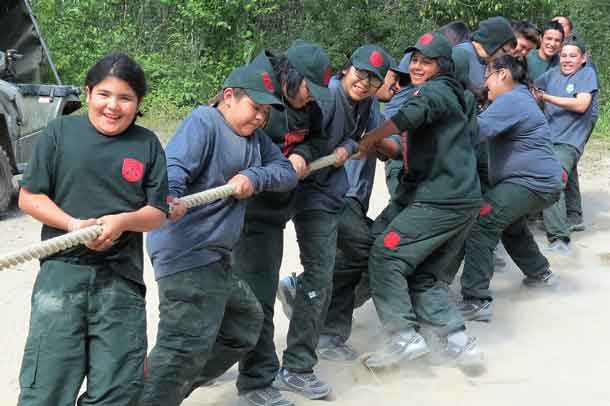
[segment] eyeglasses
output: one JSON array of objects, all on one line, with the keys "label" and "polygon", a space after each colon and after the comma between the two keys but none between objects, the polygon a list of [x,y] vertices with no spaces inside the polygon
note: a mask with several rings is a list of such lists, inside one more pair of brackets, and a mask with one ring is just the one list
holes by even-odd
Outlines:
[{"label": "eyeglasses", "polygon": [[354,68],[354,71],[357,78],[362,81],[368,80],[369,85],[374,88],[378,88],[381,86],[383,82],[376,76],[371,72]]},{"label": "eyeglasses", "polygon": [[502,69],[496,69],[498,70],[494,70],[490,72],[486,75],[484,77],[484,82],[488,82],[487,81],[493,74],[497,73]]}]

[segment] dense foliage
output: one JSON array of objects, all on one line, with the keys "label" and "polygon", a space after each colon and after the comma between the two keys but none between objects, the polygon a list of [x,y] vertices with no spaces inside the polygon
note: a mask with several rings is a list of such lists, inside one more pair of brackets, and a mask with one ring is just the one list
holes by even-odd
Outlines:
[{"label": "dense foliage", "polygon": [[610,53],[606,45],[610,42],[610,1],[604,0],[290,0],[31,0],[43,31],[65,83],[82,83],[86,69],[99,57],[112,50],[126,51],[136,57],[143,65],[151,83],[151,93],[147,100],[147,109],[166,115],[178,115],[209,98],[218,89],[227,73],[234,67],[245,62],[263,46],[278,50],[285,48],[293,39],[302,38],[318,42],[327,49],[337,67],[341,66],[354,48],[365,42],[379,42],[391,50],[396,57],[423,32],[458,18],[475,27],[481,19],[495,15],[503,15],[515,19],[529,19],[540,25],[557,13],[572,17],[578,32],[586,39],[600,72],[605,90],[610,82]]}]

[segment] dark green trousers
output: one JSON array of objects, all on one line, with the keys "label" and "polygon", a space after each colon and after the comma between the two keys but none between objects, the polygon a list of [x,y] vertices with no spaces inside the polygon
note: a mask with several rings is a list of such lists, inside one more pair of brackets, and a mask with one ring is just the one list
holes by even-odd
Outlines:
[{"label": "dark green trousers", "polygon": [[208,265],[170,275],[158,280],[160,317],[156,343],[149,356],[149,374],[145,382],[141,406],[177,406],[196,388],[221,375],[253,348],[259,336],[263,318],[261,307],[247,283],[234,276],[230,266],[222,260]]},{"label": "dark green trousers", "polygon": [[302,211],[294,217],[294,221],[300,252],[300,257],[304,270],[302,276],[298,281],[294,306],[287,336],[287,347],[283,354],[283,367],[294,373],[311,373],[318,360],[315,352],[326,316],[332,290],[332,281],[337,245],[337,232],[338,214],[317,210]]},{"label": "dark green trousers", "polygon": [[78,399],[78,405],[136,405],[142,386],[147,342],[146,331],[145,290],[143,286],[122,277],[102,266],[83,266],[52,260],[44,262],[37,277],[32,294],[30,325],[19,380],[21,389],[18,404],[22,406],[74,406],[82,382],[87,377],[87,390]]},{"label": "dark green trousers", "polygon": [[270,386],[278,372],[279,364],[274,341],[274,308],[283,253],[283,246],[284,226],[255,224],[246,222],[240,240],[233,250],[234,268],[237,275],[248,283],[261,305],[264,317],[261,332],[254,348],[244,356],[239,365],[239,375],[237,379],[237,388],[239,393],[245,393],[253,390]]},{"label": "dark green trousers", "polygon": [[400,180],[400,174],[402,169],[404,165],[402,158],[398,159],[390,160],[385,161],[385,169],[386,183],[391,200],[395,197]]},{"label": "dark green trousers", "polygon": [[411,327],[418,327],[420,321],[435,327],[440,334],[446,334],[464,328],[464,320],[459,312],[449,299],[449,284],[455,272],[456,258],[475,219],[478,209],[472,208],[444,208],[418,203],[413,203],[405,207],[393,201],[373,223],[373,234],[376,238],[370,254],[369,267],[370,286],[377,313],[386,332],[391,333]]},{"label": "dark green trousers", "polygon": [[[547,231],[547,237],[550,242],[560,239],[569,242],[570,240],[570,225],[567,218],[567,211],[566,206],[565,191],[562,190],[558,200],[551,206],[543,211],[543,216],[545,227]],[[579,156],[578,150],[571,145],[563,144],[554,144],[554,148],[556,155],[560,162],[564,171],[562,175],[562,181],[565,188],[569,177],[572,171],[576,166],[578,162]]]},{"label": "dark green trousers", "polygon": [[[316,210],[299,213],[293,218],[299,246],[301,261],[304,271],[297,284],[297,290],[295,303],[287,337],[288,346],[283,356],[283,366],[293,372],[311,372],[318,361],[315,352],[329,302],[337,241],[337,214]],[[283,252],[283,227],[250,223],[246,223],[242,236],[234,251],[235,268],[240,277],[247,281],[261,303],[264,315],[263,327],[256,346],[241,360],[237,388],[240,393],[245,393],[253,390],[270,386],[279,370],[279,361],[275,351],[273,315],[279,275]]]},{"label": "dark green trousers", "polygon": [[565,190],[566,212],[569,219],[572,219],[577,222],[582,222],[582,216],[583,212],[582,207],[582,199],[580,191],[578,168],[578,162],[576,164],[568,177],[568,179]]},{"label": "dark green trousers", "polygon": [[558,193],[546,193],[534,192],[523,186],[507,182],[503,182],[488,190],[484,195],[484,204],[480,210],[480,214],[465,243],[465,259],[463,272],[461,277],[462,295],[465,299],[481,299],[488,300],[492,299],[489,289],[494,270],[493,257],[493,251],[500,239],[506,250],[515,263],[526,275],[535,276],[547,270],[549,266],[547,259],[542,255],[527,225],[527,215],[550,206],[557,199]]},{"label": "dark green trousers", "polygon": [[[373,221],[367,217],[363,207],[356,199],[347,197],[342,211],[339,216],[337,242],[337,251],[333,275],[332,294],[330,304],[322,331],[322,335],[329,335],[341,337],[345,341],[350,337],[352,325],[352,317],[357,300],[360,304],[368,299],[370,295],[368,276],[368,263],[369,255],[373,242],[373,237],[371,231]],[[357,291],[362,296],[356,300]]]}]

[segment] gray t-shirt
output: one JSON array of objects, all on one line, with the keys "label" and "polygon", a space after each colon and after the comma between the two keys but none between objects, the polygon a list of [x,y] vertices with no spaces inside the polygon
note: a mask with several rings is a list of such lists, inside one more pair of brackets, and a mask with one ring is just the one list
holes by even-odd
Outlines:
[{"label": "gray t-shirt", "polygon": [[[239,173],[248,177],[252,182],[256,193],[264,191],[285,191],[294,188],[299,180],[291,164],[263,130],[255,130],[253,134],[247,137],[240,136],[234,132],[217,109],[210,107],[199,107],[187,116],[166,147],[167,166],[170,195],[177,197],[199,192],[223,185],[235,175]],[[201,206],[190,209],[183,218],[175,222],[168,221],[160,228],[149,233],[147,239],[147,247],[157,279],[172,274],[228,258],[241,233],[245,214],[246,200],[239,200],[229,197]]]},{"label": "gray t-shirt", "polygon": [[[582,156],[587,139],[590,135],[593,122],[594,102],[593,100],[584,114],[573,112],[548,102],[545,105],[545,113],[551,130],[553,144],[566,144],[574,146]],[[544,90],[551,95],[562,97],[575,97],[579,93],[591,93],[595,99],[598,88],[597,75],[591,67],[586,65],[572,74],[564,76],[559,67],[553,68],[536,80],[536,86]]]},{"label": "gray t-shirt", "polygon": [[472,85],[477,88],[482,88],[485,84],[485,72],[486,64],[480,59],[475,50],[472,42],[464,42],[455,46],[455,48],[463,49],[467,52],[469,60],[469,78]]},{"label": "gray t-shirt", "polygon": [[479,138],[488,141],[489,151],[489,179],[492,187],[501,182],[509,182],[521,185],[533,191],[548,192],[554,192],[560,190],[562,168],[553,151],[550,130],[544,115],[527,87],[523,85],[518,85],[512,90],[497,97],[489,107],[478,116]]}]

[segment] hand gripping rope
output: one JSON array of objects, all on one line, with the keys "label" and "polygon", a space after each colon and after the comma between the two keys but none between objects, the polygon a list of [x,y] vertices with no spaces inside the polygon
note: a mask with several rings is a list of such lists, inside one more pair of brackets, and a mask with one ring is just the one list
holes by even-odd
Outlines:
[{"label": "hand gripping rope", "polygon": [[[102,233],[103,227],[99,225],[93,225],[82,229],[67,233],[58,237],[52,238],[0,257],[0,271],[34,259],[40,259],[75,246],[86,243],[95,239]],[[228,184],[201,192],[185,196],[181,198],[187,208],[191,208],[203,205],[231,196],[234,191],[234,186]],[[311,172],[333,165],[336,160],[335,154],[330,154],[312,162],[309,166],[310,173]]]}]

